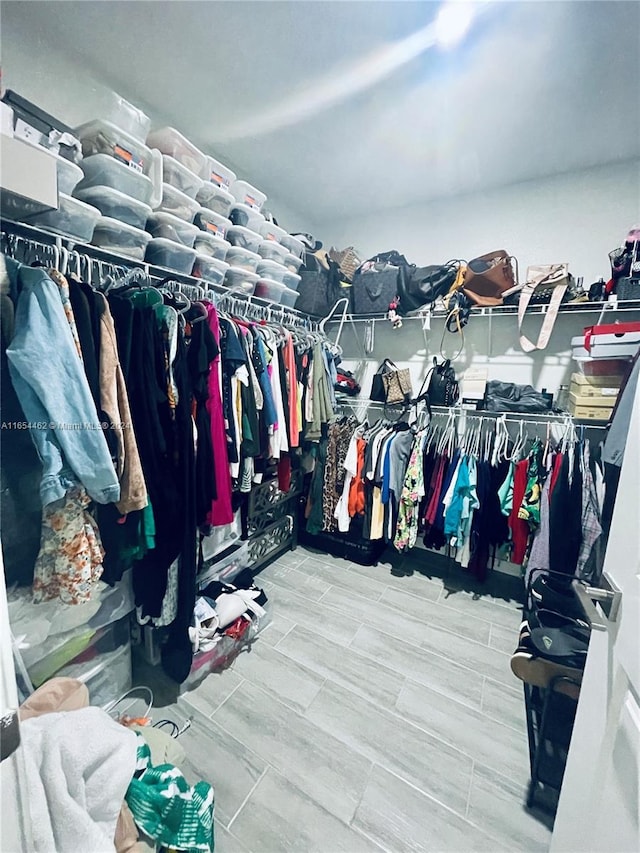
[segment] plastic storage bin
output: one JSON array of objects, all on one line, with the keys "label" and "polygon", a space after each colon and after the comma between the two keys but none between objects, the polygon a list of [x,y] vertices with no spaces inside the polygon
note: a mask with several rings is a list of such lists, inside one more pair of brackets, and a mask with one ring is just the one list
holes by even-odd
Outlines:
[{"label": "plastic storage bin", "polygon": [[159,211],[155,211],[148,217],[146,229],[154,237],[169,239],[191,248],[198,233],[197,227],[169,213]]},{"label": "plastic storage bin", "polygon": [[268,301],[280,304],[283,293],[287,288],[281,283],[265,278],[260,278],[256,284],[254,292],[255,296],[259,297]]},{"label": "plastic storage bin", "polygon": [[228,191],[231,184],[235,182],[236,178],[236,174],[232,170],[209,155],[205,155],[206,159],[206,163],[201,176],[205,182],[221,187]]},{"label": "plastic storage bin", "polygon": [[131,646],[129,642],[114,651],[100,655],[89,662],[68,665],[60,675],[75,678],[85,683],[89,692],[90,705],[104,707],[116,700],[130,689],[132,684]]},{"label": "plastic storage bin", "polygon": [[83,243],[90,243],[94,228],[101,215],[98,209],[79,200],[63,194],[59,194],[59,206],[57,210],[47,211],[30,217],[29,222],[36,226],[74,239]]},{"label": "plastic storage bin", "polygon": [[231,291],[246,295],[253,295],[256,284],[259,278],[256,274],[242,268],[230,266],[226,272],[223,284]]},{"label": "plastic storage bin", "polygon": [[235,202],[229,214],[229,218],[234,226],[242,226],[260,234],[260,229],[265,220],[261,213],[257,210],[247,205]]},{"label": "plastic storage bin", "polygon": [[167,212],[192,224],[195,215],[200,207],[199,203],[170,184],[163,183],[162,188],[162,200],[159,209],[164,212]]},{"label": "plastic storage bin", "polygon": [[295,237],[286,233],[284,235],[280,240],[281,244],[287,248],[289,252],[298,258],[302,258],[305,248],[304,243]]},{"label": "plastic storage bin", "polygon": [[245,181],[237,180],[230,186],[230,191],[236,200],[253,208],[260,210],[267,198],[266,195]]},{"label": "plastic storage bin", "polygon": [[58,192],[67,195],[72,195],[73,191],[77,185],[82,179],[84,174],[80,166],[62,157],[58,156],[56,161]]},{"label": "plastic storage bin", "polygon": [[104,217],[118,220],[137,229],[144,228],[148,217],[151,213],[151,207],[109,187],[93,187],[77,191],[75,197],[99,209]]},{"label": "plastic storage bin", "polygon": [[244,541],[234,546],[231,552],[218,555],[209,561],[205,558],[205,566],[197,576],[197,586],[201,590],[214,581],[231,583],[234,577],[243,569],[249,566],[248,542]]},{"label": "plastic storage bin", "polygon": [[285,257],[284,264],[288,270],[294,273],[298,273],[298,269],[299,270],[303,263],[301,258],[291,253],[290,253]]},{"label": "plastic storage bin", "polygon": [[262,241],[260,235],[248,228],[241,226],[233,226],[228,229],[227,236],[227,240],[233,245],[250,251],[256,253],[259,246]]},{"label": "plastic storage bin", "polygon": [[212,183],[205,183],[197,193],[196,198],[200,205],[228,219],[231,208],[235,201],[234,197],[224,188]]},{"label": "plastic storage bin", "polygon": [[103,117],[110,122],[119,127],[136,139],[144,142],[149,131],[151,123],[150,118],[141,110],[117,94],[113,93],[111,99],[111,105]]},{"label": "plastic storage bin", "polygon": [[280,303],[284,306],[292,308],[294,307],[298,297],[298,293],[296,290],[289,288],[285,286],[281,296]]},{"label": "plastic storage bin", "polygon": [[143,260],[147,245],[151,239],[151,235],[144,230],[134,227],[112,218],[102,217],[95,226],[92,242],[93,244],[111,252],[139,260]]},{"label": "plastic storage bin", "polygon": [[264,239],[281,243],[283,237],[287,237],[287,232],[274,223],[265,220],[258,229],[257,229]]},{"label": "plastic storage bin", "polygon": [[75,132],[82,142],[83,155],[87,157],[101,153],[106,154],[140,172],[146,172],[150,166],[151,152],[145,144],[111,122],[99,119],[95,119],[76,128]]},{"label": "plastic storage bin", "polygon": [[256,271],[260,277],[272,280],[281,283],[285,283],[285,277],[291,274],[285,266],[274,261],[262,260],[258,265]]},{"label": "plastic storage bin", "polygon": [[125,165],[107,154],[97,154],[81,160],[81,168],[85,176],[76,187],[76,192],[95,187],[109,187],[148,205],[153,191],[153,184],[149,177]]},{"label": "plastic storage bin", "polygon": [[282,283],[288,288],[297,292],[301,280],[301,276],[288,270],[287,270],[284,277],[283,276]]},{"label": "plastic storage bin", "polygon": [[264,260],[271,260],[283,265],[285,260],[289,253],[285,246],[271,240],[263,240],[258,247],[258,253]]},{"label": "plastic storage bin", "polygon": [[194,247],[199,254],[208,256],[222,261],[225,260],[227,252],[230,247],[228,242],[212,233],[199,230],[194,243]]},{"label": "plastic storage bin", "polygon": [[195,250],[169,239],[163,238],[154,238],[149,241],[145,254],[145,260],[151,264],[185,274],[190,274],[196,255]]},{"label": "plastic storage bin", "polygon": [[199,177],[171,156],[164,154],[162,155],[163,173],[163,182],[169,184],[187,195],[191,198],[195,198],[203,183]]},{"label": "plastic storage bin", "polygon": [[151,148],[156,148],[163,153],[172,157],[192,172],[199,176],[205,168],[207,157],[202,152],[177,130],[171,127],[164,127],[150,132],[147,137],[147,145]]},{"label": "plastic storage bin", "polygon": [[129,616],[127,615],[98,629],[86,625],[84,631],[72,633],[66,641],[58,645],[45,655],[36,660],[32,659],[38,652],[37,648],[30,650],[31,656],[22,655],[30,677],[35,687],[39,686],[54,675],[67,675],[66,669],[71,665],[80,665],[79,669],[87,669],[86,660],[96,659],[98,655],[112,652],[129,642]]},{"label": "plastic storage bin", "polygon": [[197,255],[192,271],[192,275],[217,285],[222,284],[227,270],[229,268],[229,264],[206,255]]},{"label": "plastic storage bin", "polygon": [[229,220],[211,210],[204,208],[200,208],[195,216],[194,221],[195,225],[203,231],[223,239],[225,239],[230,228],[231,224]]},{"label": "plastic storage bin", "polygon": [[231,246],[228,251],[226,257],[226,262],[232,266],[242,268],[255,273],[260,262],[260,256],[248,250],[239,247]]}]

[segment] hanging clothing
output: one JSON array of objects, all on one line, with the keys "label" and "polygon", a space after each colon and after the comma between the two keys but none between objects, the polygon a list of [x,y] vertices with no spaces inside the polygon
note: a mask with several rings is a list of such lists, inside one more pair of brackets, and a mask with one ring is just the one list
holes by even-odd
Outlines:
[{"label": "hanging clothing", "polygon": [[512,550],[509,558],[513,563],[521,565],[525,557],[529,535],[529,526],[527,520],[519,518],[519,511],[527,489],[528,459],[522,459],[515,466],[513,492],[513,503],[511,512],[509,516],[509,526],[511,533]]},{"label": "hanging clothing", "polygon": [[220,324],[215,306],[209,303],[206,307],[209,328],[218,351],[210,366],[208,377],[208,395],[206,403],[211,427],[211,441],[215,482],[215,490],[207,519],[207,522],[213,526],[229,525],[233,520],[232,497],[232,488],[227,447],[222,399],[222,370],[220,350]]}]

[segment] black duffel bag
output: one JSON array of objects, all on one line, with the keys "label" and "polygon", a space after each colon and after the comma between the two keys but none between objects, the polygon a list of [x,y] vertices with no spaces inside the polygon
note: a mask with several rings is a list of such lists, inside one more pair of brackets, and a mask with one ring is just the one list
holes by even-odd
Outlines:
[{"label": "black duffel bag", "polygon": [[431,265],[423,267],[409,266],[403,269],[399,278],[398,287],[399,304],[397,309],[400,314],[404,315],[411,311],[417,310],[436,301],[440,297],[446,295],[455,281],[458,273],[459,263],[455,261],[450,261],[443,265]]},{"label": "black duffel bag", "polygon": [[352,287],[352,313],[357,314],[386,314],[390,309],[391,303],[395,302],[399,293],[399,278],[405,268],[409,268],[409,264],[404,256],[394,250],[379,254],[363,263],[354,273]]},{"label": "black duffel bag", "polygon": [[301,280],[298,287],[298,297],[295,304],[296,311],[316,317],[323,317],[327,316],[338,299],[345,297],[345,291],[341,287],[341,273],[338,265],[325,254],[325,260],[327,267],[311,252],[306,252],[304,260],[304,264],[299,273]]}]

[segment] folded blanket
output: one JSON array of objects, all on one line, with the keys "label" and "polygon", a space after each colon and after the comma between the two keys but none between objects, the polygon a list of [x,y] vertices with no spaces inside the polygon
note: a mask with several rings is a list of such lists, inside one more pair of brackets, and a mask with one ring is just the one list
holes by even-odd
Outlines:
[{"label": "folded blanket", "polygon": [[33,833],[34,853],[103,853],[114,850],[114,838],[117,820],[125,794],[135,772],[137,741],[135,733],[118,724],[99,708],[87,707],[78,710],[49,714],[25,720],[20,727],[29,793],[29,803]]}]

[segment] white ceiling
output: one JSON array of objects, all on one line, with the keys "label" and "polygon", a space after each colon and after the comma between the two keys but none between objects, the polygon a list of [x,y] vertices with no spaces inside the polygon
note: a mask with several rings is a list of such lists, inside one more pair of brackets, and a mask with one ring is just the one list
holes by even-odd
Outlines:
[{"label": "white ceiling", "polygon": [[[63,88],[71,81],[46,76],[56,53],[76,62],[80,80],[99,80],[150,112],[155,124],[170,123],[292,210],[307,210],[315,224],[399,207],[640,156],[640,4],[631,2],[488,2],[476,4],[476,18],[463,42],[448,52],[433,45],[431,25],[440,2],[211,2],[13,2],[2,0],[2,52],[29,50],[28,63],[39,70],[45,108],[47,86]],[[96,114],[88,84],[81,111],[86,119]],[[21,92],[20,81],[9,75],[12,87]]]}]

